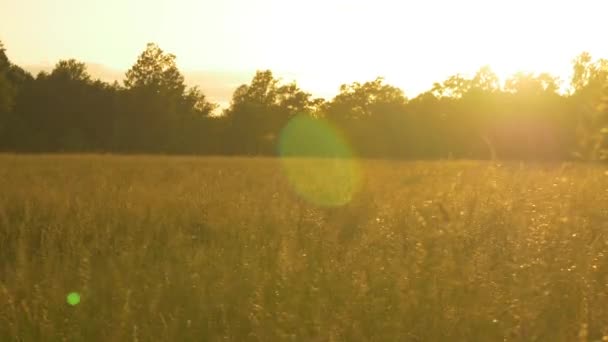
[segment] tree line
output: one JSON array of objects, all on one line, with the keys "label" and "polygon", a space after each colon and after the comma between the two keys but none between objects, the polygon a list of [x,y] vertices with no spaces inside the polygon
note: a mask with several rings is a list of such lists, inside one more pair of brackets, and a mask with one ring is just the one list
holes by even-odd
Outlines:
[{"label": "tree line", "polygon": [[567,92],[560,92],[560,79],[547,73],[517,73],[502,83],[487,65],[479,69],[472,78],[457,74],[435,84],[429,90],[409,100],[399,88],[387,84],[381,77],[367,82],[341,85],[339,94],[330,100],[316,98],[293,83],[284,84],[268,70],[257,71],[250,83],[239,86],[233,94],[230,106],[219,115],[213,114],[217,108],[197,87],[187,87],[175,63],[175,56],[150,43],[127,72],[123,83],[108,83],[93,79],[87,72],[85,64],[72,59],[59,61],[51,72],[32,75],[10,62],[0,42],[0,151],[17,152],[93,152],[225,155],[276,155],[282,129],[294,116],[301,115],[327,122],[344,136],[358,156],[369,158],[412,159],[442,159],[447,158],[553,160],[583,159],[588,160],[608,160],[608,59],[594,59],[587,53],[581,54],[572,61],[573,75]]}]

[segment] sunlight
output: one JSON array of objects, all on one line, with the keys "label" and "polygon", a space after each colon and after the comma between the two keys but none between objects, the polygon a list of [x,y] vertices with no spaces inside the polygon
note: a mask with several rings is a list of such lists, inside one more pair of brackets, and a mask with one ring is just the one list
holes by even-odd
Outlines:
[{"label": "sunlight", "polygon": [[372,341],[608,341],[608,210],[608,25],[606,0],[104,0],[0,0],[0,304],[0,342],[9,341],[218,341]]},{"label": "sunlight", "polygon": [[[178,65],[186,72],[200,70],[229,70],[251,73],[258,69],[272,69],[277,75],[290,74],[315,95],[334,95],[342,83],[370,80],[379,75],[399,87],[410,97],[427,90],[435,83],[457,73],[473,73],[483,65],[490,65],[502,80],[517,71],[548,72],[568,81],[571,60],[582,51],[588,51],[595,56],[608,56],[608,49],[603,36],[608,30],[604,16],[606,5],[602,2],[590,0],[557,2],[516,0],[507,2],[470,0],[456,2],[441,0],[399,2],[388,0],[328,1],[230,0],[219,2],[191,0],[160,0],[151,6],[112,0],[97,4],[92,8],[66,0],[59,0],[52,5],[24,2],[0,4],[0,13],[13,13],[0,22],[0,31],[14,61],[25,65],[63,58],[73,58],[124,70],[130,66],[138,51],[152,40],[178,57]],[[41,26],[51,28],[47,35],[39,37],[32,34],[27,22],[19,20],[26,14]],[[111,17],[114,24],[103,30],[95,28],[104,27]],[[70,9],[62,13],[52,9],[60,7]],[[87,15],[74,16],[75,11],[86,11]]]},{"label": "sunlight", "polygon": [[290,70],[302,84],[310,85],[314,92],[335,94],[342,83],[369,80],[379,76],[400,87],[411,97],[431,88],[433,83],[456,73],[473,75],[482,65],[490,65],[503,82],[517,71],[534,72],[548,72],[557,76],[565,83],[569,80],[572,59],[584,50],[608,53],[598,45],[601,21],[596,13],[575,14],[584,7],[573,9],[565,3],[522,2],[494,3],[467,1],[455,3],[439,1],[400,3],[382,0],[377,2],[363,1],[350,4],[338,2],[327,4],[315,1],[294,10],[293,3],[274,2],[269,21],[261,25],[270,41],[264,50],[266,65],[279,71]]}]

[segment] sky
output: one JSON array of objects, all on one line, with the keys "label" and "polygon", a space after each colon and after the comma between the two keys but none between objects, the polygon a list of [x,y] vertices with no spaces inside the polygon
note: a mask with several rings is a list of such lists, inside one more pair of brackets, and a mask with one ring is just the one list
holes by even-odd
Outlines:
[{"label": "sky", "polygon": [[240,83],[247,83],[257,69],[269,69],[287,81],[296,80],[300,87],[318,96],[330,97],[336,94],[341,84],[369,80],[381,75],[390,83],[403,89],[410,98],[456,73],[471,74],[483,65],[489,65],[503,79],[517,71],[550,72],[567,81],[572,59],[584,50],[596,57],[608,57],[608,19],[608,2],[601,0],[515,0],[503,1],[479,0],[138,0],[0,0],[0,37],[12,62],[31,69],[50,68],[60,59],[75,58],[94,66],[91,73],[111,77],[122,74],[133,64],[148,42],[156,42],[163,50],[177,55],[177,64],[189,82],[201,84],[203,89],[214,92],[211,97],[221,101],[229,100],[230,92]]}]

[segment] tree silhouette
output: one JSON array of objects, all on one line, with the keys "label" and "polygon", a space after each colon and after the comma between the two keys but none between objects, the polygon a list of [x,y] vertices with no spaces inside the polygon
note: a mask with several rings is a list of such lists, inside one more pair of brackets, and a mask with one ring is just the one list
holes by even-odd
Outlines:
[{"label": "tree silhouette", "polygon": [[491,93],[496,92],[500,90],[500,84],[498,76],[491,70],[490,66],[487,65],[482,67],[478,70],[473,78],[469,83],[471,88],[469,91],[474,90],[483,92],[487,93]]},{"label": "tree silhouette", "polygon": [[[197,88],[187,89],[183,76],[177,68],[174,55],[166,53],[155,44],[149,43],[146,48],[139,56],[136,63],[127,71],[124,83],[125,87],[120,98],[122,111],[116,124],[117,138],[120,148],[131,151],[145,151],[150,152],[159,151],[168,152],[180,150],[190,139],[195,139],[185,122],[195,116],[207,116],[214,110],[215,106],[207,102],[205,97]],[[184,130],[189,130],[187,137],[183,135]]]},{"label": "tree silhouette", "polygon": [[340,93],[331,101],[325,104],[323,111],[325,117],[339,127],[355,146],[359,153],[365,156],[390,157],[395,157],[404,151],[405,145],[403,130],[407,129],[405,113],[407,99],[401,90],[393,86],[384,83],[384,79],[379,77],[374,80],[363,83],[355,82],[349,85],[344,84],[340,88]]},{"label": "tree silhouette", "polygon": [[432,90],[433,95],[440,97],[461,98],[464,94],[468,92],[471,87],[471,81],[465,78],[461,74],[457,74],[450,77],[441,83],[434,83]]},{"label": "tree silhouette", "polygon": [[14,90],[12,85],[8,78],[8,75],[10,67],[11,66],[7,56],[6,56],[4,47],[1,41],[0,43],[0,115],[4,114],[5,115],[12,110],[14,93]]},{"label": "tree silhouette", "polygon": [[17,132],[23,132],[21,138],[21,149],[33,151],[84,151],[105,150],[109,149],[114,111],[111,86],[99,81],[93,81],[87,72],[85,64],[72,60],[58,61],[51,73],[40,73],[35,80],[26,84],[17,98],[15,110],[18,117],[18,127]]},{"label": "tree silhouette", "polygon": [[9,117],[12,113],[14,102],[15,91],[7,76],[10,65],[3,46],[0,41],[0,149],[2,149],[6,143],[7,138],[6,135],[9,128]]},{"label": "tree silhouette", "polygon": [[13,96],[14,91],[13,90],[12,85],[8,80],[4,72],[0,72],[0,115],[8,113],[12,110],[13,104]]},{"label": "tree silhouette", "polygon": [[0,41],[0,150],[15,150],[22,139],[21,135],[29,133],[20,129],[20,121],[15,112],[15,107],[25,85],[32,80],[31,75],[19,67],[11,63],[7,55],[3,44]]},{"label": "tree silhouette", "polygon": [[148,88],[156,92],[164,94],[171,94],[177,96],[181,96],[184,92],[186,88],[183,75],[179,71],[175,63],[175,55],[166,53],[158,46],[153,43],[148,43],[145,50],[139,56],[136,63],[126,72],[126,77],[124,84],[127,89],[143,89]]},{"label": "tree silhouette", "polygon": [[270,70],[257,71],[249,85],[240,85],[234,93],[230,107],[224,113],[228,121],[230,148],[233,153],[258,154],[275,154],[278,137],[281,130],[292,117],[302,113],[310,115],[315,112],[322,101],[312,98],[311,94],[303,91],[294,83],[280,85],[280,80],[275,78]]},{"label": "tree silhouette", "polygon": [[573,101],[577,116],[579,120],[576,124],[577,132],[576,130],[577,141],[576,156],[582,159],[593,160],[602,159],[603,155],[603,147],[605,144],[605,136],[602,131],[606,124],[607,119],[602,106],[605,88],[608,83],[608,60],[604,59],[598,59],[595,62],[589,53],[584,52],[573,60],[573,74],[571,82],[571,100]]},{"label": "tree silhouette", "polygon": [[[303,122],[331,127],[348,141],[357,156],[373,158],[493,158],[542,160],[578,158],[588,160],[599,160],[608,158],[608,59],[595,59],[588,53],[582,53],[572,61],[573,74],[568,93],[560,93],[560,80],[547,73],[515,73],[502,84],[490,67],[484,65],[471,77],[456,74],[433,84],[432,88],[409,101],[398,87],[386,84],[382,78],[366,82],[341,85],[338,95],[329,101],[315,98],[295,83],[283,83],[269,70],[257,71],[250,83],[239,86],[234,92],[230,106],[220,115],[211,115],[218,106],[210,103],[199,88],[188,88],[175,62],[175,56],[150,43],[127,72],[123,84],[110,84],[92,79],[84,63],[71,59],[59,61],[50,73],[41,73],[34,77],[10,61],[0,42],[0,149],[4,151],[71,152],[87,151],[251,155],[276,155],[281,133],[297,114],[310,115]],[[319,142],[295,142],[307,153],[318,149],[305,146],[318,146]],[[314,135],[296,134],[297,139],[313,139]]]},{"label": "tree silhouette", "polygon": [[541,96],[546,93],[557,95],[559,88],[559,80],[547,73],[541,73],[537,75],[532,73],[518,72],[511,76],[505,83],[505,91],[512,93],[530,97],[537,96]]}]

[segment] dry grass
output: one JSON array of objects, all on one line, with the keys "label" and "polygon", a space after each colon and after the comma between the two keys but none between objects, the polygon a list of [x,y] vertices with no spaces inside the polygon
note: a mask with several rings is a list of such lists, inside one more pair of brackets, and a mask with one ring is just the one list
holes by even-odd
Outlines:
[{"label": "dry grass", "polygon": [[[475,162],[362,162],[362,187],[349,204],[336,208],[320,208],[297,197],[276,160],[269,159],[85,156],[6,156],[0,158],[0,341],[487,341],[593,341],[608,337],[608,176],[604,167],[589,165],[499,165]],[[64,301],[70,290],[82,293],[82,302],[73,308]]]}]

